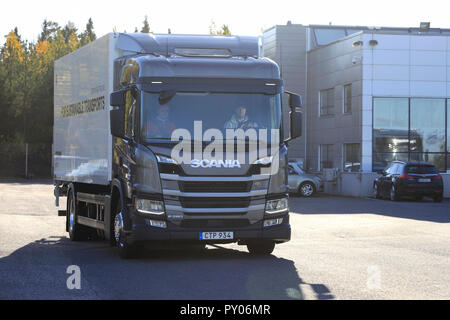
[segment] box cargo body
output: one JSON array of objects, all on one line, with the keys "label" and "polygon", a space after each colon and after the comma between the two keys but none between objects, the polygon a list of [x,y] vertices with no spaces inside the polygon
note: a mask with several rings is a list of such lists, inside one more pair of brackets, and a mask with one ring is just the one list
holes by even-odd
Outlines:
[{"label": "box cargo body", "polygon": [[[201,244],[235,242],[247,246],[252,253],[270,253],[276,244],[289,241],[291,232],[289,221],[287,174],[287,142],[300,134],[301,113],[296,109],[301,106],[301,97],[289,92],[290,118],[290,138],[285,139],[282,132],[281,97],[283,86],[278,66],[271,60],[260,56],[261,48],[258,37],[136,34],[110,33],[55,61],[54,76],[54,125],[53,170],[57,206],[59,196],[67,196],[67,208],[58,212],[66,218],[66,230],[73,241],[98,236],[117,246],[121,257],[130,257],[141,244],[172,241]],[[187,161],[178,159],[172,152],[180,143],[174,140],[174,132],[179,129],[205,149],[206,141],[201,141],[208,131],[220,135],[238,129],[244,134],[242,138],[223,140],[220,145],[232,140],[232,148],[212,154],[194,147]],[[252,136],[251,141],[266,151],[249,161],[255,153],[249,149],[250,140],[246,140],[241,124],[250,124],[250,128],[265,128],[260,135]],[[265,170],[275,164],[276,171]],[[222,152],[225,157],[216,160]]]},{"label": "box cargo body", "polygon": [[111,180],[112,138],[110,130],[109,107],[110,94],[113,90],[113,62],[120,54],[120,50],[116,49],[114,34],[110,33],[83,47],[55,61],[54,74],[54,180],[90,183],[105,185],[109,184]]}]

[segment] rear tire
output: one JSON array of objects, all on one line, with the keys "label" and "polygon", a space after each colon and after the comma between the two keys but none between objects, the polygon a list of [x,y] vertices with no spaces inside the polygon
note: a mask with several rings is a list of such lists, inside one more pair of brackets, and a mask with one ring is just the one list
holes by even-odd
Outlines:
[{"label": "rear tire", "polygon": [[443,196],[441,195],[437,196],[435,196],[433,200],[435,200],[433,201],[439,203],[443,201]]},{"label": "rear tire", "polygon": [[312,182],[304,182],[300,185],[299,190],[299,194],[303,197],[311,197],[315,192],[315,188]]},{"label": "rear tire", "polygon": [[67,206],[68,220],[68,225],[69,237],[71,241],[77,241],[86,240],[88,236],[88,231],[86,227],[77,223],[77,218],[79,211],[78,206],[75,199],[73,189],[68,192]]},{"label": "rear tire", "polygon": [[394,185],[391,186],[390,196],[390,200],[393,201],[398,201],[400,200],[400,196],[399,196],[397,191]]},{"label": "rear tire", "polygon": [[257,255],[268,255],[272,253],[275,247],[275,243],[272,241],[268,241],[270,242],[251,243],[247,244],[247,248],[250,254]]}]

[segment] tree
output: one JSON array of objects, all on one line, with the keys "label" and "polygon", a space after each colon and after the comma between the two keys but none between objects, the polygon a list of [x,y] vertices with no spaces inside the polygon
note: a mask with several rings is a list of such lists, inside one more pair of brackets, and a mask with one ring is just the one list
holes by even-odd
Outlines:
[{"label": "tree", "polygon": [[58,23],[51,21],[47,21],[46,18],[42,24],[42,30],[40,35],[38,39],[38,41],[49,40],[54,39],[56,36],[57,30],[61,29],[60,28],[60,25],[59,27]]},{"label": "tree", "polygon": [[143,26],[141,30],[141,33],[149,33],[151,32],[150,29],[148,21],[148,18],[146,14],[145,19],[143,22]]},{"label": "tree", "polygon": [[73,22],[69,21],[68,22],[64,27],[62,30],[62,32],[64,39],[66,43],[69,43],[69,40],[72,34],[77,34],[77,29],[74,24]]},{"label": "tree", "polygon": [[90,17],[87,24],[86,23],[86,28],[84,32],[80,34],[80,40],[81,46],[83,46],[95,40],[96,40],[96,35],[94,31],[93,21]]},{"label": "tree", "polygon": [[209,28],[209,33],[212,35],[231,35],[231,32],[228,26],[224,24],[220,29],[217,29],[215,22],[212,19]]}]

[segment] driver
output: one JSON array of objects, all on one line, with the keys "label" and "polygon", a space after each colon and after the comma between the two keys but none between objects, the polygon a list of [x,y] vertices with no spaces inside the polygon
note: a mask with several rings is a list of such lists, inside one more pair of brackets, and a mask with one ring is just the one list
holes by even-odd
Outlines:
[{"label": "driver", "polygon": [[224,129],[241,129],[246,130],[250,128],[258,129],[258,125],[256,122],[249,120],[249,119],[246,113],[247,108],[244,106],[240,106],[235,109],[235,111],[231,117],[231,119],[227,121],[224,125]]},{"label": "driver", "polygon": [[147,123],[147,132],[150,137],[160,138],[164,138],[171,137],[172,133],[176,128],[173,122],[169,120],[169,106],[165,105],[160,105],[157,112],[157,116],[153,119]]}]

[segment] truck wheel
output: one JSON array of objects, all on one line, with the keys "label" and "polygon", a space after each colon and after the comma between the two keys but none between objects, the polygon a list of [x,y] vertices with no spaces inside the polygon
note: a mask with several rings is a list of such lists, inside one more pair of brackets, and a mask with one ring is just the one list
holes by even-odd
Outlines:
[{"label": "truck wheel", "polygon": [[116,245],[118,249],[119,256],[123,259],[128,259],[136,257],[137,253],[137,247],[128,243],[127,243],[125,235],[123,231],[123,218],[122,213],[120,209],[120,203],[116,208],[114,222],[114,237]]},{"label": "truck wheel", "polygon": [[71,241],[75,241],[86,240],[88,234],[85,226],[81,225],[77,223],[78,207],[76,203],[73,190],[70,190],[67,201],[68,223],[69,237]]},{"label": "truck wheel", "polygon": [[300,185],[299,190],[300,195],[304,197],[309,197],[313,195],[315,191],[315,189],[314,185],[310,182],[305,182]]},{"label": "truck wheel", "polygon": [[272,241],[268,241],[270,242],[253,243],[249,243],[247,244],[247,248],[250,254],[259,255],[268,255],[272,253],[276,244]]}]

